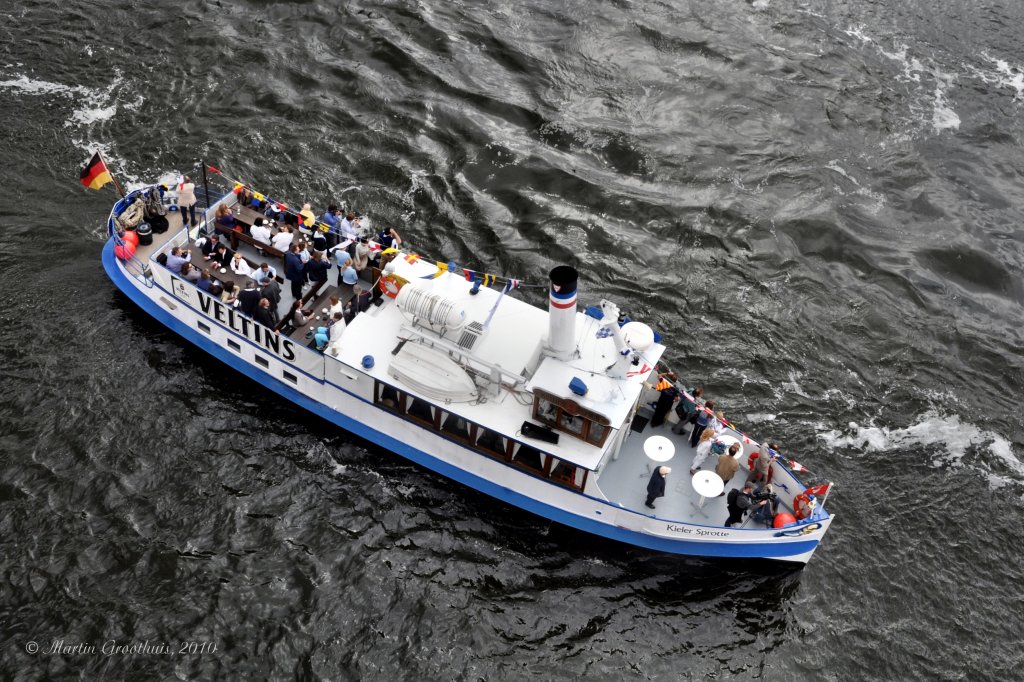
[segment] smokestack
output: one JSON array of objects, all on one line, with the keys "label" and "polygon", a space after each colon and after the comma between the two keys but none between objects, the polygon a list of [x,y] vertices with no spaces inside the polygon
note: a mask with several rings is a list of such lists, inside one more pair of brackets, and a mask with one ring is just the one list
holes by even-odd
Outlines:
[{"label": "smokestack", "polygon": [[575,351],[575,321],[577,309],[577,289],[578,273],[576,269],[568,265],[556,266],[550,273],[549,314],[549,334],[548,345],[553,355],[563,360],[571,359]]}]

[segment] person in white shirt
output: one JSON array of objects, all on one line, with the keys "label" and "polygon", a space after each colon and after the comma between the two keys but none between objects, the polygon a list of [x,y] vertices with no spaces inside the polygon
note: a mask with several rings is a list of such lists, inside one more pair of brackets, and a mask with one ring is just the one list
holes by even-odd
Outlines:
[{"label": "person in white shirt", "polygon": [[236,253],[231,264],[231,269],[233,273],[240,276],[246,277],[251,276],[252,270],[247,261],[243,259],[242,255],[240,253]]},{"label": "person in white shirt", "polygon": [[330,340],[329,347],[335,351],[335,356],[340,348],[340,343],[342,335],[347,326],[343,318],[343,313],[336,313],[333,317],[335,323],[330,328],[329,336]]},{"label": "person in white shirt", "polygon": [[191,261],[191,250],[184,250],[179,247],[174,247],[167,258],[165,267],[175,273],[180,274],[183,265]]},{"label": "person in white shirt", "polygon": [[263,218],[256,218],[250,230],[250,233],[254,240],[264,244],[271,245],[272,243],[271,231],[264,223]]},{"label": "person in white shirt", "polygon": [[361,238],[355,249],[355,256],[353,265],[356,270],[360,272],[368,267],[369,263],[369,255],[371,250],[365,238]]},{"label": "person in white shirt", "polygon": [[188,176],[184,176],[178,192],[178,204],[182,219],[183,225],[186,227],[197,224],[196,217],[196,208],[195,185]]},{"label": "person in white shirt", "polygon": [[344,313],[344,307],[338,296],[332,295],[329,300],[330,301],[330,305],[325,314],[326,317],[333,318],[335,313]]},{"label": "person in white shirt", "polygon": [[716,435],[726,429],[723,422],[725,418],[723,411],[719,411],[709,419],[708,429],[716,434]]},{"label": "person in white shirt", "polygon": [[287,225],[282,225],[279,232],[272,239],[272,246],[278,250],[286,253],[290,251],[290,248],[294,238],[291,227]]},{"label": "person in white shirt", "polygon": [[264,279],[271,280],[276,278],[277,274],[275,269],[266,262],[262,262],[258,268],[252,270],[251,277],[260,285]]},{"label": "person in white shirt", "polygon": [[341,232],[346,238],[354,240],[358,239],[361,227],[360,223],[360,219],[355,213],[350,211],[340,223]]},{"label": "person in white shirt", "polygon": [[352,264],[352,257],[344,249],[338,249],[334,251],[336,258],[338,269],[338,287],[342,286],[343,282],[343,274],[345,270],[351,268]]}]

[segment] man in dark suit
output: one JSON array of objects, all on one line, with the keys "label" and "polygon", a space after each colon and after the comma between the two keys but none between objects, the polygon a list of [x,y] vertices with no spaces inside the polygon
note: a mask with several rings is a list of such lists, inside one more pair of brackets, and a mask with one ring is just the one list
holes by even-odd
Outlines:
[{"label": "man in dark suit", "polygon": [[285,277],[291,284],[292,297],[297,301],[302,298],[302,286],[305,281],[305,276],[304,265],[299,254],[299,248],[298,244],[293,244],[290,251],[285,257]]},{"label": "man in dark suit", "polygon": [[647,487],[647,498],[645,502],[646,506],[652,509],[654,508],[654,500],[665,495],[666,483],[665,479],[670,472],[671,474],[671,468],[666,466],[659,466],[653,472]]},{"label": "man in dark suit", "polygon": [[229,267],[234,255],[232,251],[223,244],[218,244],[211,256],[209,261],[212,267],[219,268],[225,268]]},{"label": "man in dark suit", "polygon": [[241,312],[250,317],[254,316],[259,305],[262,297],[260,293],[256,288],[255,283],[252,279],[247,279],[245,289],[238,295],[239,308]]},{"label": "man in dark suit", "polygon": [[371,295],[369,291],[364,291],[361,286],[357,284],[353,288],[353,295],[349,300],[344,309],[344,317],[346,324],[350,323],[355,316],[359,313],[368,310],[371,302]]},{"label": "man in dark suit", "polygon": [[260,291],[261,295],[271,301],[272,308],[276,309],[280,303],[281,297],[281,288],[277,281],[272,279],[268,279],[263,281]]},{"label": "man in dark suit", "polygon": [[327,272],[330,267],[330,263],[326,258],[323,252],[317,250],[306,266],[308,275],[310,280],[314,285],[318,283],[327,281]]},{"label": "man in dark suit", "polygon": [[258,305],[253,316],[254,320],[264,326],[273,329],[277,322],[276,318],[269,299],[264,297],[259,300]]},{"label": "man in dark suit", "polygon": [[209,260],[215,252],[217,246],[220,242],[219,235],[213,234],[203,238],[201,247],[201,251],[205,260]]}]

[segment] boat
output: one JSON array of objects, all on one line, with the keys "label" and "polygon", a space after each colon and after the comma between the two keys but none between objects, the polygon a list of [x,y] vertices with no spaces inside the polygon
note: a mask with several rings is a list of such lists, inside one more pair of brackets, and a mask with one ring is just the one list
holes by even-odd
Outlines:
[{"label": "boat", "polygon": [[[298,212],[241,182],[221,178],[222,187],[206,188],[196,226],[184,227],[172,183],[138,186],[113,204],[101,261],[113,284],[146,313],[190,343],[262,385],[272,395],[290,401],[354,435],[510,505],[594,536],[662,553],[807,564],[835,518],[824,508],[828,490],[802,484],[784,456],[772,460],[769,474],[779,512],[771,526],[747,518],[727,528],[727,493],[742,485],[763,447],[734,424],[721,423],[716,440],[739,444],[740,472],[727,483],[707,471],[691,478],[689,471],[694,452],[686,438],[663,426],[651,427],[652,408],[667,380],[657,370],[666,350],[663,337],[644,322],[626,319],[614,302],[603,300],[580,305],[579,272],[570,265],[555,266],[542,286],[549,293],[547,310],[519,299],[519,280],[500,278],[422,257],[406,246],[388,248],[371,238],[361,241],[378,263],[358,273],[362,295],[346,284],[335,285],[336,265],[325,282],[305,287],[295,301],[284,278],[275,327],[265,326],[166,266],[171,249],[179,248],[216,280],[241,282],[232,272],[206,266],[202,246],[215,233],[254,266],[265,260],[283,274],[282,253],[250,237],[246,227],[269,213],[296,227],[296,239],[322,228],[307,210]],[[315,336],[331,295],[351,304],[342,331],[323,345]],[[671,467],[664,496],[647,506],[647,485],[662,465]],[[214,219],[221,206],[232,209],[237,228],[227,230]],[[336,262],[353,246],[346,238],[330,247]],[[305,324],[293,314],[296,309],[309,312]]]}]

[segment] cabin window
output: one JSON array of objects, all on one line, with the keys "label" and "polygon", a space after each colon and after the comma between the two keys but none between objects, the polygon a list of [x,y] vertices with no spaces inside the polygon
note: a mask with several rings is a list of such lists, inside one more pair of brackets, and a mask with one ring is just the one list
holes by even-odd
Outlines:
[{"label": "cabin window", "polygon": [[377,386],[375,402],[385,408],[401,413],[402,411],[402,405],[398,391],[389,385],[378,382]]},{"label": "cabin window", "polygon": [[589,426],[589,431],[586,440],[591,443],[597,445],[602,445],[604,442],[608,431],[608,427],[592,421]]},{"label": "cabin window", "polygon": [[202,322],[198,322],[198,328],[202,331],[207,334],[211,334],[211,328],[206,324]]},{"label": "cabin window", "polygon": [[513,461],[517,464],[528,469],[541,473],[545,473],[544,460],[544,456],[541,452],[529,445],[520,444],[513,457]]},{"label": "cabin window", "polygon": [[285,379],[292,383],[297,384],[298,378],[297,376],[287,371],[283,371],[282,374]]},{"label": "cabin window", "polygon": [[445,433],[458,439],[466,441],[471,441],[471,424],[461,417],[455,414],[447,413],[444,418],[441,430]]},{"label": "cabin window", "polygon": [[410,396],[409,399],[409,406],[407,412],[409,416],[426,423],[435,427],[433,410],[432,406],[426,401],[419,398]]},{"label": "cabin window", "polygon": [[241,345],[234,341],[229,339],[227,342],[228,347],[233,350],[237,352],[241,352]]},{"label": "cabin window", "polygon": [[256,355],[255,360],[257,364],[265,368],[269,368],[269,361],[261,355]]},{"label": "cabin window", "polygon": [[498,434],[480,426],[476,443],[477,447],[489,454],[496,455],[504,460],[507,456],[507,442],[505,438]]},{"label": "cabin window", "polygon": [[557,460],[551,472],[550,478],[562,483],[570,485],[574,485],[574,481],[575,467],[567,462]]}]

